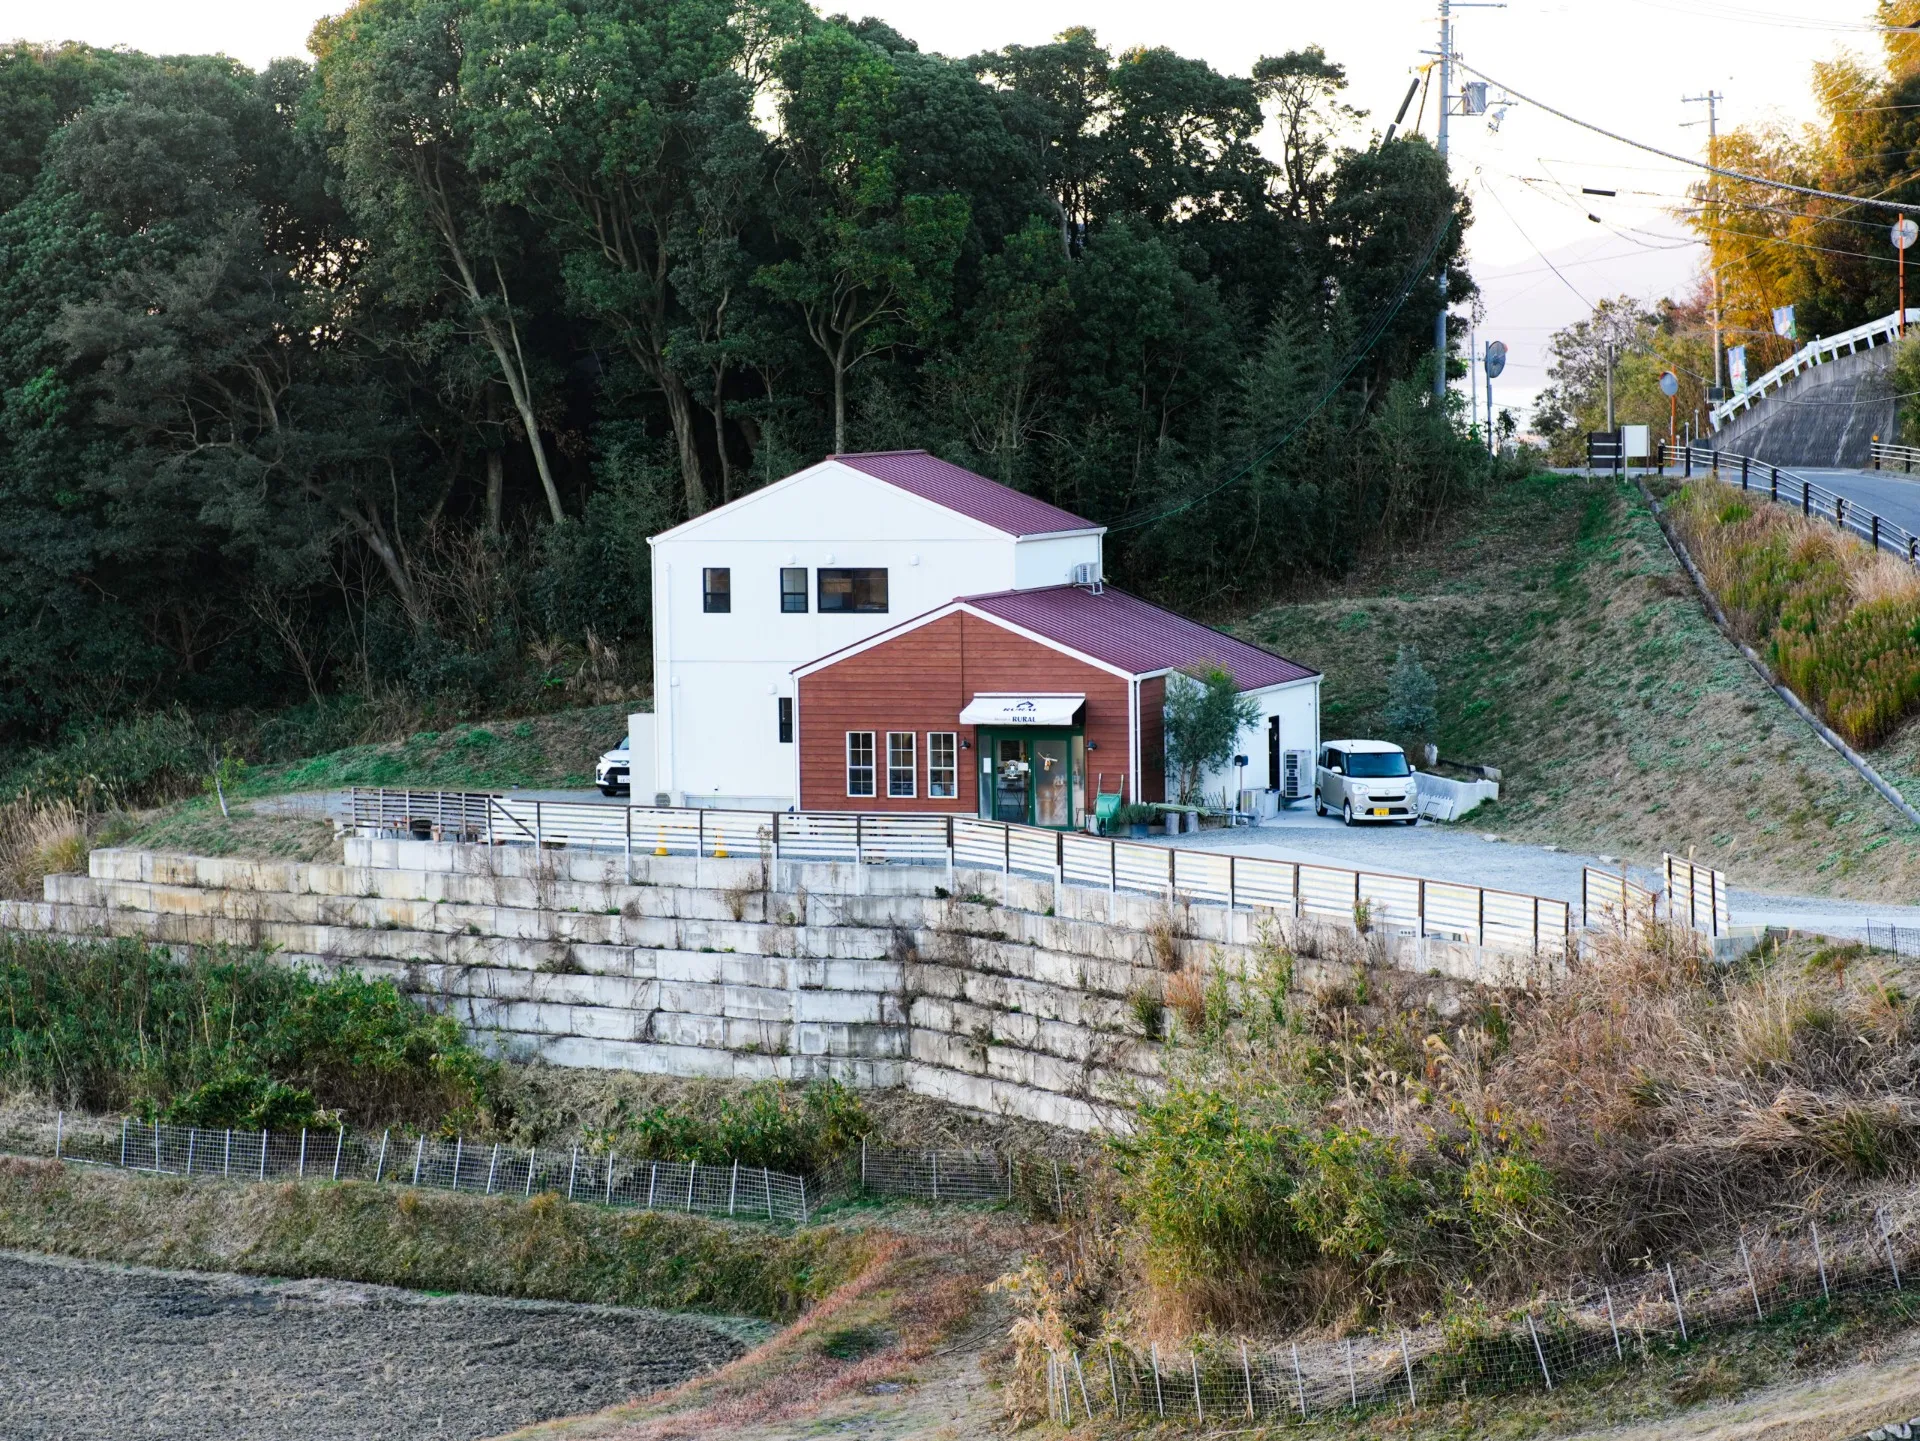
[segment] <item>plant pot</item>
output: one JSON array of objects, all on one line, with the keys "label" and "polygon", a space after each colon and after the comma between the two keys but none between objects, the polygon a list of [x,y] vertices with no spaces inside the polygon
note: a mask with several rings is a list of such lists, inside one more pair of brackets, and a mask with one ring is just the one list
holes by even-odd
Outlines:
[{"label": "plant pot", "polygon": [[1129,836],[1134,839],[1145,839],[1148,835],[1148,826],[1143,823],[1130,823],[1127,828]]}]

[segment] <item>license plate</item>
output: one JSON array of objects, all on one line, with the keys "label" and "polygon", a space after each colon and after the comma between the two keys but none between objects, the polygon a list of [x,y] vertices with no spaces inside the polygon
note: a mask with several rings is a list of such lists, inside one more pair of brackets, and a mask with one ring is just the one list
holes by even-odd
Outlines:
[{"label": "license plate", "polygon": [[1371,809],[1370,814],[1374,816],[1386,816],[1390,813],[1387,807],[1375,807]]}]

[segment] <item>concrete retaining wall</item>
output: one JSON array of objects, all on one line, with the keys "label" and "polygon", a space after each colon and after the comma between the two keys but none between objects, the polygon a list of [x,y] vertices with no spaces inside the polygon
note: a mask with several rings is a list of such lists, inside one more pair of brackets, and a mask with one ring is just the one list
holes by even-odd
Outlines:
[{"label": "concrete retaining wall", "polygon": [[[635,856],[630,880],[618,855],[349,838],[344,866],[96,850],[87,876],[48,876],[42,903],[0,902],[0,929],[137,937],[164,943],[268,945],[289,961],[386,977],[456,1014],[476,1036],[507,1053],[567,1065],[747,1079],[834,1077],[861,1087],[904,1087],[973,1108],[1087,1130],[1122,1124],[1129,1096],[1156,1076],[1159,1045],[1141,1033],[1130,996],[1158,992],[1173,968],[1252,965],[1265,930],[1296,946],[1296,985],[1344,984],[1361,952],[1358,940],[1271,913],[1071,887],[991,871]],[[1374,944],[1394,965],[1442,976],[1520,985],[1541,979],[1531,960],[1411,938]]]},{"label": "concrete retaining wall", "polygon": [[[1711,437],[1713,446],[1785,466],[1862,468],[1871,464],[1870,444],[1876,433],[1882,441],[1895,441],[1897,402],[1894,398],[1891,372],[1896,346],[1884,344],[1837,357],[1813,367],[1736,416]],[[1899,437],[1901,443],[1914,444],[1913,438]]]}]

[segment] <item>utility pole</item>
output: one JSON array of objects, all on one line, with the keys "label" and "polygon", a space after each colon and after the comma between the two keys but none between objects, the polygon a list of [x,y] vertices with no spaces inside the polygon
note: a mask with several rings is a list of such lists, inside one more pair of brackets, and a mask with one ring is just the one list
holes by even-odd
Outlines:
[{"label": "utility pole", "polygon": [[[1724,394],[1722,364],[1721,297],[1719,267],[1710,263],[1709,269],[1712,286],[1712,309],[1711,314],[1713,349],[1713,385]],[[1717,166],[1717,106],[1726,96],[1710,88],[1706,94],[1681,98],[1683,103],[1705,103],[1708,108],[1707,124],[1709,129],[1707,159],[1710,166]],[[1710,215],[1717,219],[1717,176],[1710,175],[1706,186]],[[1712,250],[1710,242],[1709,257],[1711,262]]]},{"label": "utility pole", "polygon": [[[1452,92],[1453,39],[1450,14],[1454,8],[1506,8],[1503,0],[1440,0],[1440,41],[1439,58],[1441,89],[1437,135],[1437,148],[1445,174],[1449,145],[1449,115],[1456,98]],[[1436,372],[1434,379],[1435,400],[1444,401],[1448,387],[1447,364],[1447,309],[1448,289],[1446,267],[1443,261],[1438,278],[1439,308],[1435,323]]]},{"label": "utility pole", "polygon": [[[1452,53],[1451,0],[1440,0],[1440,69],[1441,91],[1437,132],[1437,144],[1444,180],[1447,172],[1449,128],[1448,121],[1451,104],[1451,57]],[[1447,311],[1448,297],[1447,268],[1443,258],[1438,279],[1439,306],[1435,326],[1436,371],[1433,384],[1436,401],[1444,402],[1447,389]]]},{"label": "utility pole", "polygon": [[1606,398],[1607,430],[1610,434],[1616,430],[1614,404],[1613,378],[1615,347],[1610,341],[1605,347],[1606,375]]}]

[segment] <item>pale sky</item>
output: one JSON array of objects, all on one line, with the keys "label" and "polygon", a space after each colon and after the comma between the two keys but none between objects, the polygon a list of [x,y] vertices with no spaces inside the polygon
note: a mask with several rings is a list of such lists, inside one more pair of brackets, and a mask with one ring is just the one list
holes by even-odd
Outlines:
[{"label": "pale sky", "polygon": [[[1502,8],[1457,8],[1455,49],[1467,62],[1561,110],[1669,151],[1704,153],[1706,107],[1680,98],[1719,90],[1723,126],[1772,119],[1796,124],[1813,117],[1808,67],[1848,49],[1877,62],[1878,37],[1866,27],[1873,0],[1511,0]],[[1665,211],[1692,178],[1684,168],[1604,139],[1517,103],[1492,135],[1484,118],[1452,120],[1452,163],[1475,197],[1470,257],[1488,292],[1481,337],[1499,335],[1513,348],[1499,404],[1524,404],[1544,378],[1541,346],[1549,330],[1585,312],[1585,302],[1622,291],[1647,300],[1688,290],[1700,254]],[[1245,3],[1213,0],[854,0],[820,8],[879,16],[925,48],[959,56],[1011,43],[1040,43],[1072,24],[1090,25],[1111,49],[1162,44],[1241,74],[1260,56],[1317,43],[1349,70],[1349,99],[1384,127],[1418,65],[1438,46],[1437,0]],[[257,67],[280,55],[305,55],[304,40],[315,19],[345,8],[338,0],[73,0],[57,6],[0,0],[0,38],[74,40],[167,53],[222,51]],[[1613,200],[1583,195],[1585,186],[1619,191]],[[1423,127],[1433,133],[1437,80]],[[1558,265],[1564,280],[1541,263],[1541,251]]]}]

